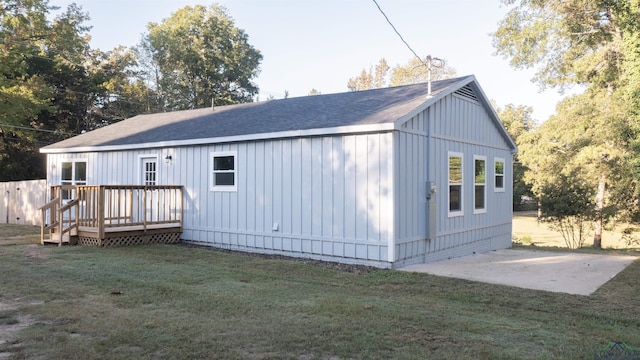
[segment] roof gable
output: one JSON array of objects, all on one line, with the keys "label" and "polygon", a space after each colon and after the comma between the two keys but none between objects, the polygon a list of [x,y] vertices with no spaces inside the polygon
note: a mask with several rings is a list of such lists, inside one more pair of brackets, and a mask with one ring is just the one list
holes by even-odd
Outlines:
[{"label": "roof gable", "polygon": [[329,134],[333,133],[393,130],[400,119],[420,108],[427,106],[433,98],[456,91],[476,81],[472,76],[432,82],[432,96],[428,97],[426,83],[354,92],[309,96],[200,109],[140,115],[119,122],[42,148],[41,152],[47,153],[120,150],[133,148],[190,145],[227,141],[236,141],[282,137]]}]

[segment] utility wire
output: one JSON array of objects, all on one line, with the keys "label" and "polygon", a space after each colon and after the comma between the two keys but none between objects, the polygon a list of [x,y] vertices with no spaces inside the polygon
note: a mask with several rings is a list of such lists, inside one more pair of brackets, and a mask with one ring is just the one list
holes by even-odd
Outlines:
[{"label": "utility wire", "polygon": [[43,129],[39,129],[8,124],[0,123],[0,127],[17,128],[15,129],[28,130],[42,132],[52,133],[57,134],[71,135],[73,136],[77,135],[77,134],[65,132],[61,132],[52,130]]},{"label": "utility wire", "polygon": [[413,54],[424,66],[424,62],[411,47],[405,40],[396,28],[382,9],[376,0],[372,0],[377,7],[378,9],[385,18],[388,23],[393,29],[398,36],[399,36],[402,41]]}]

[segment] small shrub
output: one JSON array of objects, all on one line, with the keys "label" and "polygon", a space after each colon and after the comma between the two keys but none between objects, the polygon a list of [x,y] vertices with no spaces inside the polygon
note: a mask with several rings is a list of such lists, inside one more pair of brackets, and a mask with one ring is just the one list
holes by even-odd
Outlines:
[{"label": "small shrub", "polygon": [[512,239],[514,243],[515,242],[524,245],[533,245],[533,240],[531,236],[530,235],[526,235],[520,236],[513,235]]},{"label": "small shrub", "polygon": [[595,194],[592,186],[578,176],[571,176],[559,175],[555,182],[546,184],[542,186],[540,199],[542,215],[541,221],[548,223],[550,229],[560,232],[568,248],[573,249],[581,248],[585,242],[587,232],[591,227],[591,223],[596,219],[595,204],[594,202]]},{"label": "small shrub", "polygon": [[633,233],[635,233],[637,229],[630,227],[626,227],[622,232],[622,239],[628,247],[635,246],[640,246],[640,239]]}]

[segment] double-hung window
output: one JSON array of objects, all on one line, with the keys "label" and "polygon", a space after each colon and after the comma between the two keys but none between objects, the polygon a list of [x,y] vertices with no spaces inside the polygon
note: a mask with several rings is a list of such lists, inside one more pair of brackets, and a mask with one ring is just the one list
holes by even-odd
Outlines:
[{"label": "double-hung window", "polygon": [[[61,164],[61,185],[75,185],[73,186],[86,185],[87,183],[87,164],[86,160],[72,160],[68,161],[63,161]],[[66,189],[62,191],[62,199],[67,200],[72,199],[75,195],[70,191]]]},{"label": "double-hung window", "polygon": [[448,188],[449,216],[458,216],[463,215],[463,157],[462,153],[450,152],[448,154]]},{"label": "double-hung window", "polygon": [[501,158],[496,158],[494,161],[494,173],[495,179],[494,192],[505,192],[505,185],[504,181],[505,173],[504,171],[505,167],[505,160]]},{"label": "double-hung window", "polygon": [[474,202],[474,213],[482,213],[486,212],[486,157],[475,155],[474,158]]},{"label": "double-hung window", "polygon": [[225,152],[215,152],[211,154],[211,191],[237,191],[237,152],[233,151],[227,151]]}]

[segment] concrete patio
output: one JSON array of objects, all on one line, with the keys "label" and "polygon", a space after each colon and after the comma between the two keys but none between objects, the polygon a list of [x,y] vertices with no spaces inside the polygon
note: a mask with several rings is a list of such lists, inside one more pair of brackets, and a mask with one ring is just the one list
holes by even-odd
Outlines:
[{"label": "concrete patio", "polygon": [[614,277],[628,265],[638,258],[634,256],[623,256],[525,250],[504,249],[486,253],[482,253],[425,264],[411,265],[398,270],[404,271],[429,273],[435,275],[524,288],[581,295],[590,295],[601,286]]}]

